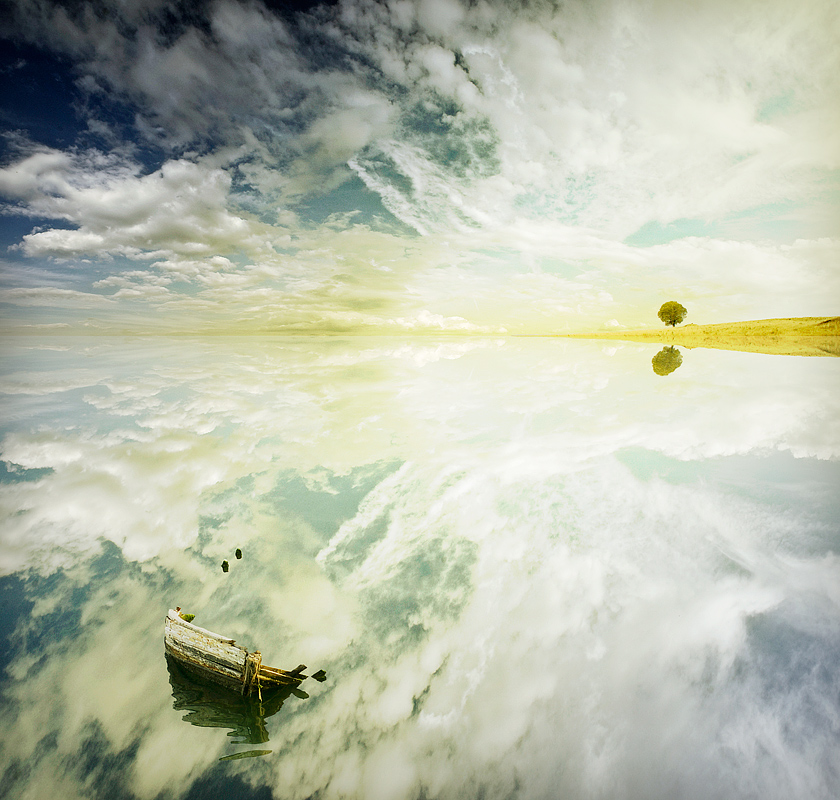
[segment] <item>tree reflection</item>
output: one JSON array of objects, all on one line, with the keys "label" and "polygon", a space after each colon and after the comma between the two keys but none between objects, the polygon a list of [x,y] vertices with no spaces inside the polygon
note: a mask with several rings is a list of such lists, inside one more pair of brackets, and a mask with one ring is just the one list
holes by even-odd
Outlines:
[{"label": "tree reflection", "polygon": [[662,350],[655,355],[652,360],[652,366],[653,370],[657,375],[664,376],[669,374],[676,370],[682,363],[683,359],[679,349],[673,346],[665,346]]},{"label": "tree reflection", "polygon": [[262,692],[262,699],[252,695],[245,698],[236,692],[202,681],[168,656],[166,658],[172,690],[173,708],[178,711],[188,711],[183,720],[197,727],[216,727],[229,729],[228,735],[238,744],[246,743],[255,744],[268,742],[269,737],[264,720],[277,713],[291,694],[306,699],[308,694],[296,687],[288,686]]}]

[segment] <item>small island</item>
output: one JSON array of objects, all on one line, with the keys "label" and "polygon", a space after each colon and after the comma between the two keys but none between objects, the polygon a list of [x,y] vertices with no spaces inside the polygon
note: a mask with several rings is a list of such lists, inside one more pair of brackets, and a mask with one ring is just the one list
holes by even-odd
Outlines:
[{"label": "small island", "polygon": [[621,340],[660,343],[689,348],[708,348],[780,355],[815,356],[840,356],[840,317],[802,317],[792,318],[769,319],[705,325],[687,324],[680,327],[673,326],[660,329],[614,330],[560,335],[566,338]]}]

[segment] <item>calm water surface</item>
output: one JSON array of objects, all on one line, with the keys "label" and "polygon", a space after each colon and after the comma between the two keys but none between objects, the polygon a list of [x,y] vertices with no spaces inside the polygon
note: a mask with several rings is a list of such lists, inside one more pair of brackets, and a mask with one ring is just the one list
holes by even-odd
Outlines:
[{"label": "calm water surface", "polygon": [[[12,798],[441,798],[722,798],[837,798],[840,785],[840,361],[695,350],[655,358],[658,346],[540,339],[45,339],[8,339],[2,348],[2,439],[0,796]],[[162,642],[164,614],[176,604],[196,614],[196,624],[229,634],[274,666],[324,668],[329,679],[258,707],[219,694],[168,668]]]}]

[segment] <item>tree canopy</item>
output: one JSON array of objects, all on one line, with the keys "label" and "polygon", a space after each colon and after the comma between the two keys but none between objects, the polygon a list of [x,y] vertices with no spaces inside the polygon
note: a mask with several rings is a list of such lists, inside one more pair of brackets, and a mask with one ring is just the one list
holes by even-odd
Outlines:
[{"label": "tree canopy", "polygon": [[682,363],[682,355],[676,347],[670,346],[666,346],[652,358],[652,365],[653,371],[660,376],[665,376],[676,370]]},{"label": "tree canopy", "polygon": [[687,309],[679,303],[675,301],[668,301],[662,305],[658,313],[658,317],[667,325],[675,326],[683,321],[687,315]]}]

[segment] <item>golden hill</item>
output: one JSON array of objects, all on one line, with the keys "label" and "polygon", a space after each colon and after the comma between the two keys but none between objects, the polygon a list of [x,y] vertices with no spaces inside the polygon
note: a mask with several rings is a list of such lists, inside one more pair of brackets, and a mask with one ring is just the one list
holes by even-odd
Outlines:
[{"label": "golden hill", "polygon": [[840,317],[803,317],[759,320],[707,325],[690,324],[675,328],[583,333],[566,335],[575,338],[623,340],[661,343],[682,346],[690,349],[698,347],[752,352],[781,355],[820,356],[840,356]]}]

